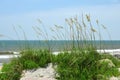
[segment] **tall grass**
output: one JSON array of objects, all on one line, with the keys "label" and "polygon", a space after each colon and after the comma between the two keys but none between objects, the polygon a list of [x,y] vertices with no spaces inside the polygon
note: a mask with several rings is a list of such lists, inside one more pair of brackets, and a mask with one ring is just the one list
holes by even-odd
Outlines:
[{"label": "tall grass", "polygon": [[[31,49],[25,50],[21,52],[21,56],[16,59],[12,60],[9,64],[5,64],[3,67],[2,72],[4,73],[0,74],[0,80],[19,80],[21,76],[22,70],[38,68],[39,67],[45,67],[49,64],[47,63],[54,63],[52,64],[58,67],[54,67],[58,76],[56,76],[56,79],[61,80],[106,80],[112,76],[119,76],[120,74],[117,69],[118,68],[120,67],[120,60],[110,55],[103,54],[99,54],[96,50],[96,45],[94,44],[96,39],[96,35],[97,37],[98,35],[101,42],[101,28],[97,29],[95,29],[92,23],[90,15],[87,15],[83,16],[82,14],[82,18],[74,17],[67,19],[65,19],[67,26],[63,26],[55,25],[54,27],[50,28],[50,30],[53,34],[57,34],[51,36],[52,40],[48,39],[50,35],[46,32],[46,29],[44,25],[42,29],[39,27],[33,27],[34,30],[37,34],[39,38],[43,38],[46,39],[46,43],[48,48],[45,50],[41,50]],[[71,45],[66,42],[67,47],[66,45],[65,51],[62,52],[57,55],[55,55],[51,53],[52,49],[49,43],[51,43],[49,41],[59,40],[60,39],[64,39],[68,41],[72,41]],[[111,67],[108,66],[109,63],[107,62],[99,63],[99,61],[104,59],[108,59],[112,61],[115,66]],[[98,21],[96,21],[96,26],[100,27]],[[38,20],[40,24],[43,23],[39,20]],[[23,31],[24,35],[26,34]]]}]

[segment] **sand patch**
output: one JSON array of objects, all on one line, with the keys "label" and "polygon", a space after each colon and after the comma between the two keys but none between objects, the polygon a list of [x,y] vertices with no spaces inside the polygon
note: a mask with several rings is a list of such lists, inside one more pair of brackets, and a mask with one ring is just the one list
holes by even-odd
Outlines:
[{"label": "sand patch", "polygon": [[19,80],[56,80],[55,77],[55,69],[54,71],[53,67],[51,63],[47,66],[49,67],[43,68],[39,68],[35,70],[29,70],[23,71],[22,78]]}]

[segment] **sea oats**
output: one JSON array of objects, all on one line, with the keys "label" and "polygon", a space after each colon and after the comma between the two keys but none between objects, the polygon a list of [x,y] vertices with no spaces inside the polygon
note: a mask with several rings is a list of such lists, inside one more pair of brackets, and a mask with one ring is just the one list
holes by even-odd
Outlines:
[{"label": "sea oats", "polygon": [[92,33],[93,32],[98,32],[93,28],[91,28]]},{"label": "sea oats", "polygon": [[99,24],[99,22],[100,21],[96,20],[96,23]]},{"label": "sea oats", "polygon": [[0,37],[3,37],[5,35],[0,34]]},{"label": "sea oats", "polygon": [[43,22],[39,19],[37,19],[39,23],[41,23]]},{"label": "sea oats", "polygon": [[86,15],[86,18],[89,23],[90,21],[90,15]]},{"label": "sea oats", "polygon": [[107,29],[107,27],[105,27],[102,23],[101,26],[105,29]]}]

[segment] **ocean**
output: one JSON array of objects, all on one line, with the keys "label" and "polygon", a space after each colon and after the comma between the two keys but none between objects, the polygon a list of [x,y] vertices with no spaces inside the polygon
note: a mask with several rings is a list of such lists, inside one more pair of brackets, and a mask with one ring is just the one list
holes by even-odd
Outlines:
[{"label": "ocean", "polygon": [[[53,51],[57,51],[62,50],[66,48],[70,48],[71,45],[74,44],[77,46],[78,45],[84,45],[83,44],[84,41],[79,41],[79,44],[78,43],[78,41],[74,41],[74,42],[70,40],[52,40],[48,41],[44,40],[0,40],[0,52],[7,51],[20,51],[24,49],[30,48],[35,49],[51,49]],[[103,40],[101,41],[97,40],[93,42],[92,41],[88,41],[85,43],[93,43],[97,49],[120,49],[120,40],[111,40],[113,41],[109,40]]]}]

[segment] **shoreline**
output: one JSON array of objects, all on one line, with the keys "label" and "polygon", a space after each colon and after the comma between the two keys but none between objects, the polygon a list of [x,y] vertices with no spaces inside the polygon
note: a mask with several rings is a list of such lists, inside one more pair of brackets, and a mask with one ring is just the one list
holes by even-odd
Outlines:
[{"label": "shoreline", "polygon": [[[97,49],[98,53],[99,51],[104,52],[120,52],[120,48],[116,49]],[[21,52],[19,51],[0,51],[0,55],[5,54],[19,54]],[[60,52],[62,51],[53,51],[51,52],[56,53]]]},{"label": "shoreline", "polygon": [[118,55],[119,54],[120,56],[120,49],[103,49],[101,50],[97,50],[97,52],[102,53],[106,53],[107,55],[107,53],[114,56],[114,55]]},{"label": "shoreline", "polygon": [[[0,58],[8,58],[8,56],[11,57],[13,57],[13,54],[16,58],[20,53],[20,51],[0,51]],[[120,49],[97,49],[96,51],[100,53],[108,53],[112,55],[115,54],[120,54]],[[64,51],[54,51],[51,53],[55,54],[55,55],[60,53]]]},{"label": "shoreline", "polygon": [[[5,63],[9,62],[11,58],[18,58],[16,57],[20,56],[20,54],[19,56],[20,52],[12,51],[5,51],[7,52],[3,51],[1,52],[0,53],[0,66],[2,66],[2,63]],[[118,58],[120,58],[120,49],[103,49],[99,50],[98,48],[97,52],[101,53],[99,54],[105,54],[103,53],[108,54],[109,54],[114,56]],[[52,53],[52,54],[57,55],[60,53],[63,53],[63,51],[55,51],[53,52]]]}]

